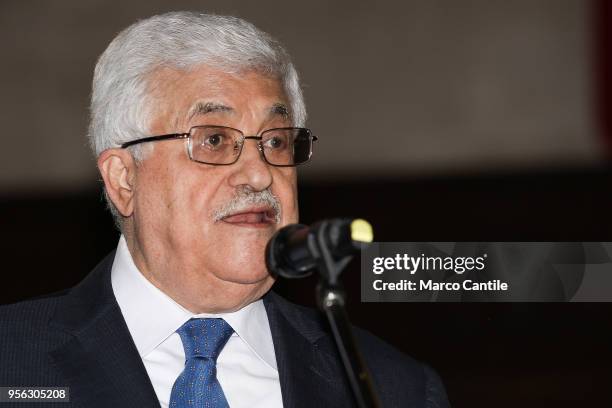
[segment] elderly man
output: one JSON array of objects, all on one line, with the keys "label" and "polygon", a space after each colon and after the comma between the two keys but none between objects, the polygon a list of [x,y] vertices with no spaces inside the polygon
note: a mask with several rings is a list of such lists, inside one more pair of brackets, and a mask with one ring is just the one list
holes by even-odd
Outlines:
[{"label": "elderly man", "polygon": [[[288,302],[269,291],[274,281],[264,265],[264,247],[277,229],[298,220],[295,166],[309,161],[315,136],[303,126],[306,114],[296,72],[283,47],[246,21],[231,17],[179,12],[160,15],[138,22],[118,35],[99,59],[93,81],[90,135],[108,202],[122,233],[117,250],[104,259],[84,281],[71,290],[0,309],[0,386],[27,387],[68,387],[70,402],[60,406],[87,407],[341,407],[355,404],[332,338],[319,314]],[[356,332],[384,407],[447,407],[443,386],[434,372],[368,334]]]}]

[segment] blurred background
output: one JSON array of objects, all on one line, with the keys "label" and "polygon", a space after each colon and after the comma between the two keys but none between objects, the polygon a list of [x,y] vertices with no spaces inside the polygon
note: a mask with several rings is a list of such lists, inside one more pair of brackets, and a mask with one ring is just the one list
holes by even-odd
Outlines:
[{"label": "blurred background", "polygon": [[[181,8],[241,16],[279,39],[292,55],[302,78],[309,114],[308,126],[319,136],[313,161],[300,170],[300,212],[304,224],[335,216],[359,216],[371,220],[378,241],[612,241],[612,6],[605,0],[555,0],[321,1],[124,1],[92,0],[34,1],[1,0],[0,5],[0,118],[3,146],[0,150],[0,203],[3,266],[0,305],[75,285],[117,243],[118,235],[101,199],[101,185],[85,138],[92,73],[97,58],[119,31],[138,19]],[[609,384],[612,380],[611,305],[604,304],[364,304],[359,302],[359,264],[355,261],[343,276],[350,295],[349,312],[353,321],[439,371],[454,407],[568,407],[611,404]],[[277,283],[277,290],[297,303],[314,305],[314,279]]]}]

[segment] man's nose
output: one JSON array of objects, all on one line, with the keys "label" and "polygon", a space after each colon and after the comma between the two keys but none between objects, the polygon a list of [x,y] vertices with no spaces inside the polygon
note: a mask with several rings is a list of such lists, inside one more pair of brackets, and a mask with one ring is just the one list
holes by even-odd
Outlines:
[{"label": "man's nose", "polygon": [[258,140],[250,139],[246,139],[243,144],[241,153],[237,162],[232,165],[233,169],[233,173],[230,177],[230,184],[235,187],[242,185],[248,186],[254,191],[262,191],[269,187],[272,183],[273,179],[270,165],[264,159],[263,154],[260,150],[260,145]]}]

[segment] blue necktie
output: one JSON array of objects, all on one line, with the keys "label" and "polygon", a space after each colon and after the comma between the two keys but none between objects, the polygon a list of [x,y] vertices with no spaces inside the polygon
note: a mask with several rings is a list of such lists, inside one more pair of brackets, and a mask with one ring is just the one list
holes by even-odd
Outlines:
[{"label": "blue necktie", "polygon": [[180,327],[177,331],[181,338],[185,352],[185,368],[174,383],[170,398],[170,408],[225,408],[229,406],[216,375],[216,363],[218,356],[234,331],[230,325],[221,318],[200,318],[190,320]]}]

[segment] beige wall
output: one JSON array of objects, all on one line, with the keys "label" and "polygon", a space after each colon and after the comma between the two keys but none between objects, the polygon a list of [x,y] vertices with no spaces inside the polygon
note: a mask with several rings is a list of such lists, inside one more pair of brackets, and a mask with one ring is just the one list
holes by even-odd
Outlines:
[{"label": "beige wall", "polygon": [[464,169],[491,169],[558,164],[595,163],[600,160],[597,135],[593,125],[590,2],[577,0],[467,1],[301,1],[89,1],[71,0],[39,2],[6,0],[0,1],[0,47],[4,53],[0,65],[0,118],[4,145],[0,152],[0,191],[10,191],[40,187],[84,187],[95,181],[94,161],[88,150],[85,135],[90,84],[94,63],[114,34],[136,19],[172,9],[197,9],[240,15],[279,38],[292,53],[303,78],[310,115],[309,125],[320,138],[314,162],[302,171],[306,178],[376,175],[392,173],[411,174],[445,173]]}]

